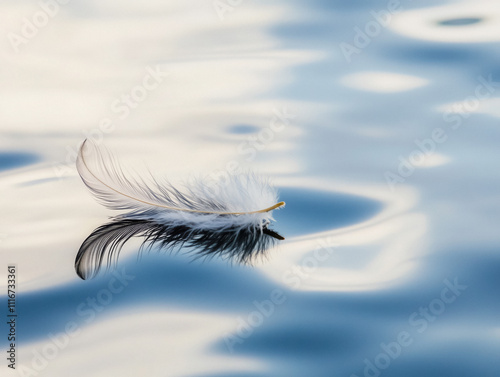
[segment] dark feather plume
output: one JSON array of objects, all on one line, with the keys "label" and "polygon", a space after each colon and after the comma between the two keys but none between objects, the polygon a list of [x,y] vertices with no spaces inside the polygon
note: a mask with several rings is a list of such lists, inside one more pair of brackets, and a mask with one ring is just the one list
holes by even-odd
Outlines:
[{"label": "dark feather plume", "polygon": [[209,258],[217,256],[244,264],[248,264],[254,259],[264,255],[265,251],[275,245],[278,240],[285,239],[280,235],[264,226],[261,231],[259,227],[243,229],[239,227],[231,228],[216,232],[200,229],[194,230],[189,226],[163,224],[141,219],[134,219],[117,217],[111,222],[97,228],[88,236],[79,249],[75,262],[75,268],[79,277],[85,280],[94,277],[104,263],[108,268],[115,263],[124,244],[133,237],[144,237],[140,250],[157,248],[174,252],[183,249],[189,252],[196,258],[204,257]]}]

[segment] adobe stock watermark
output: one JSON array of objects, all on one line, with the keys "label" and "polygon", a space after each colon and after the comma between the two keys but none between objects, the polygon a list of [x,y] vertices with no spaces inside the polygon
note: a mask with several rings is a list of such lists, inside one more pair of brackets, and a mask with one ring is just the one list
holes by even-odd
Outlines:
[{"label": "adobe stock watermark", "polygon": [[303,282],[310,278],[321,266],[321,264],[328,260],[337,252],[340,245],[333,237],[326,237],[328,238],[319,239],[311,255],[305,257],[297,264],[286,270],[281,276],[282,282],[292,289],[299,289]]},{"label": "adobe stock watermark", "polygon": [[116,296],[123,292],[130,282],[135,279],[134,275],[128,275],[123,268],[120,273],[116,271],[112,272],[113,277],[109,281],[106,287],[99,290],[95,296],[90,297],[76,306],[75,311],[76,318],[67,322],[63,331],[56,334],[50,333],[48,335],[49,340],[42,346],[31,350],[32,357],[29,366],[21,363],[18,368],[19,375],[23,377],[34,377],[47,368],[51,361],[57,358],[60,352],[66,348],[71,342],[75,338],[81,333],[83,325],[87,325],[93,322],[97,318],[98,314],[103,312],[113,301]]},{"label": "adobe stock watermark", "polygon": [[[236,331],[233,333],[226,332],[224,335],[224,341],[226,346],[230,353],[234,353],[235,347],[241,344],[253,334],[256,329],[263,325],[264,321],[272,316],[275,312],[277,307],[286,302],[288,298],[285,292],[280,288],[276,288],[272,290],[267,298],[261,301],[255,300],[252,303],[255,309],[250,312],[245,316],[239,316],[236,321]],[[289,286],[293,289],[298,289],[304,281],[308,279],[320,266],[324,262],[330,258],[335,252],[339,244],[330,238],[318,240],[318,244],[311,255],[304,258],[300,261],[299,265],[294,265],[283,273],[282,278],[283,283]]]},{"label": "adobe stock watermark", "polygon": [[275,140],[277,136],[290,126],[293,120],[297,118],[296,114],[289,112],[287,108],[283,107],[282,109],[273,108],[272,112],[273,114],[267,127],[260,129],[256,134],[248,136],[245,141],[241,142],[237,147],[237,152],[240,157],[228,161],[223,168],[209,174],[208,179],[204,187],[205,193],[208,197],[216,199],[220,197],[220,190],[232,183],[232,177],[245,173],[241,165],[240,158],[242,159],[248,162],[254,161],[259,152],[264,150]]},{"label": "adobe stock watermark", "polygon": [[39,34],[40,30],[47,26],[50,20],[58,15],[62,6],[66,5],[72,0],[43,0],[38,2],[38,10],[30,17],[23,17],[19,32],[11,32],[7,33],[7,37],[11,46],[17,54],[20,50],[20,46],[26,45]]},{"label": "adobe stock watermark", "polygon": [[494,81],[491,73],[486,79],[484,76],[478,76],[476,79],[478,83],[475,88],[473,95],[469,96],[462,101],[451,105],[443,114],[443,120],[447,123],[451,123],[451,130],[456,130],[461,127],[465,119],[469,118],[471,114],[478,110],[481,102],[492,97],[492,96],[500,86],[500,81]]},{"label": "adobe stock watermark", "polygon": [[357,377],[361,376],[368,377],[377,377],[382,375],[384,370],[388,369],[393,361],[400,357],[405,349],[412,345],[418,335],[424,333],[429,327],[430,323],[435,322],[446,310],[448,306],[455,302],[458,297],[469,287],[459,283],[457,277],[452,282],[446,278],[443,282],[444,288],[442,288],[439,297],[432,300],[426,305],[421,307],[416,311],[410,314],[408,321],[409,328],[399,332],[394,340],[387,343],[380,343],[381,352],[372,358],[365,358],[363,361],[364,367],[362,375],[351,374],[351,377]]},{"label": "adobe stock watermark", "polygon": [[486,78],[482,76],[477,77],[478,84],[474,90],[474,94],[462,101],[453,105],[443,113],[443,121],[450,124],[447,128],[437,127],[432,130],[429,138],[414,140],[415,147],[406,157],[401,155],[398,158],[399,162],[396,171],[384,171],[384,178],[390,190],[394,192],[398,184],[403,183],[414,174],[417,168],[425,165],[429,158],[434,155],[439,146],[449,140],[450,132],[458,130],[462,125],[465,119],[468,119],[479,107],[482,101],[491,98],[500,85],[500,82],[494,81],[491,74]]},{"label": "adobe stock watermark", "polygon": [[[158,88],[171,73],[162,70],[160,66],[153,67],[149,66],[145,68],[146,72],[140,83],[134,86],[127,92],[122,94],[111,102],[109,111],[115,115],[113,117],[109,116],[100,119],[97,126],[89,130],[82,130],[82,138],[91,140],[97,144],[101,143],[105,134],[111,134],[117,127],[118,122],[125,119],[148,98],[150,94]],[[73,173],[75,169],[75,164],[81,142],[74,146],[66,145],[66,156],[64,162],[57,163],[53,163],[53,168],[55,176],[60,178],[67,174]]]},{"label": "adobe stock watermark", "polygon": [[271,290],[268,299],[261,301],[254,300],[253,303],[255,309],[249,313],[244,317],[237,317],[236,334],[225,333],[224,337],[224,341],[230,353],[234,353],[234,349],[236,345],[241,344],[252,335],[256,328],[260,327],[264,322],[265,319],[270,317],[274,314],[276,307],[286,302],[287,297],[284,291],[278,288]]},{"label": "adobe stock watermark", "polygon": [[246,0],[214,0],[212,4],[215,11],[220,21],[224,21],[227,13],[232,13]]},{"label": "adobe stock watermark", "polygon": [[401,2],[398,0],[389,0],[386,6],[386,9],[377,11],[371,10],[370,14],[373,18],[365,24],[363,28],[357,26],[353,29],[355,33],[353,39],[352,43],[342,42],[338,45],[346,61],[350,63],[354,54],[358,55],[372,43],[373,39],[379,36],[383,30],[389,26],[395,14],[401,12]]}]

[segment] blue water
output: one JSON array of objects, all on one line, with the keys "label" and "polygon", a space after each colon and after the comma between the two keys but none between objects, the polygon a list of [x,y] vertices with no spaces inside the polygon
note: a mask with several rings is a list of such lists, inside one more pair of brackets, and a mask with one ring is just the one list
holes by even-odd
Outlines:
[{"label": "blue water", "polygon": [[[19,124],[2,122],[9,145],[0,150],[0,168],[4,182],[2,264],[18,264],[18,363],[33,367],[33,350],[41,352],[72,323],[80,330],[36,376],[104,376],[127,375],[213,377],[492,376],[500,376],[500,336],[498,287],[500,262],[499,104],[500,12],[497,5],[475,7],[474,2],[400,1],[403,22],[382,27],[364,48],[354,46],[356,27],[363,29],[374,18],[372,13],[387,9],[387,1],[339,1],[277,2],[278,14],[263,2],[242,2],[221,22],[210,4],[197,4],[196,12],[181,7],[171,26],[173,10],[156,10],[152,0],[140,11],[131,6],[67,5],[61,20],[86,22],[72,30],[75,43],[83,45],[75,61],[68,55],[66,69],[76,62],[90,73],[65,86],[64,69],[37,85],[86,94],[97,81],[110,95],[103,100],[87,99],[95,117],[88,120],[81,101],[56,104],[52,112],[25,93],[35,112],[62,122],[41,121],[46,130],[21,112]],[[256,266],[240,266],[220,260],[192,261],[188,255],[152,252],[136,258],[137,244],[130,244],[115,269],[86,282],[75,275],[72,264],[81,241],[110,214],[91,201],[73,169],[60,178],[51,167],[68,162],[68,146],[79,145],[83,131],[93,128],[103,116],[116,117],[100,107],[134,85],[122,85],[121,66],[140,67],[128,82],[139,83],[145,65],[180,62],[180,68],[172,68],[173,78],[164,92],[153,92],[105,141],[116,142],[119,150],[153,158],[178,175],[197,165],[222,167],[230,159],[275,178],[286,207],[275,212],[272,228],[287,238]],[[238,145],[267,128],[274,109],[285,107],[298,116],[251,160],[238,153]],[[15,58],[28,62],[30,52],[53,58],[59,41],[47,28]],[[122,44],[99,44],[104,20],[118,27],[137,21],[136,35],[114,36]],[[339,45],[348,43],[360,50],[346,58]],[[168,25],[144,30],[142,22],[159,20]],[[177,50],[163,50],[165,37],[174,38]],[[87,52],[107,75],[91,70]],[[36,163],[42,163],[41,170],[22,175]],[[96,47],[77,36],[89,33]],[[186,23],[193,28],[175,39]],[[459,103],[466,112],[448,109]],[[257,30],[266,36],[265,43],[260,42]],[[6,336],[0,337],[0,345],[7,347]],[[421,162],[410,162],[426,151]],[[58,31],[70,26],[52,24]],[[113,294],[110,283],[121,289]],[[95,365],[88,372],[82,365]]]},{"label": "blue water", "polygon": [[34,154],[22,152],[2,152],[0,155],[0,170],[7,170],[24,166],[32,164],[38,161],[38,157]]}]

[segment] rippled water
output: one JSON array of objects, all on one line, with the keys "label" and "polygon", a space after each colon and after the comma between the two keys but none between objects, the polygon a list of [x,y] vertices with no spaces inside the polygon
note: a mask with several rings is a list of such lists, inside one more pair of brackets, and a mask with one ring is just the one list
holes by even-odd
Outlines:
[{"label": "rippled water", "polygon": [[[498,288],[499,255],[500,181],[497,177],[500,104],[500,4],[490,1],[277,1],[127,1],[44,2],[5,0],[0,6],[2,34],[0,84],[0,181],[2,289],[6,292],[6,265],[17,264],[17,312],[16,371],[10,370],[4,356],[0,375],[63,376],[188,376],[192,377],[331,376],[499,376],[500,337]],[[197,173],[219,176],[234,168],[249,168],[272,178],[288,206],[275,213],[275,229],[287,238],[255,267],[232,265],[218,259],[192,262],[188,256],[151,253],[136,260],[137,243],[129,243],[115,271],[82,282],[72,269],[76,252],[87,235],[111,214],[92,200],[74,169],[76,149],[85,137],[102,140],[126,162],[141,172],[143,161],[154,172],[178,183]],[[2,325],[1,347],[8,350],[7,328]],[[2,313],[8,305],[3,292]]]}]

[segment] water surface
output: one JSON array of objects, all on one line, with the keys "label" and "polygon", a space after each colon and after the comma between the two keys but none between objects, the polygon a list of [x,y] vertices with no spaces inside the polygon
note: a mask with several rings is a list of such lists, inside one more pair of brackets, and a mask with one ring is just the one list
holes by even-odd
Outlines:
[{"label": "water surface", "polygon": [[[0,253],[3,266],[14,262],[18,268],[18,365],[38,376],[188,376],[192,377],[337,376],[498,376],[500,343],[498,284],[500,195],[498,138],[500,7],[493,2],[428,0],[419,2],[402,1],[393,13],[386,1],[234,2],[91,1],[62,5],[36,35],[15,46],[7,38],[2,45],[0,178],[2,215]],[[143,161],[154,174],[165,175],[175,183],[197,174],[218,176],[234,168],[251,169],[272,178],[287,206],[275,212],[273,228],[287,238],[256,266],[239,266],[216,259],[192,262],[188,255],[151,252],[136,260],[137,243],[130,242],[115,269],[87,282],[77,278],[72,265],[81,242],[112,213],[95,203],[78,177],[74,165],[77,148],[85,137],[104,142],[133,170],[144,171]],[[0,19],[4,34],[21,33],[23,19],[32,20],[41,9],[37,2],[2,2]],[[2,364],[3,373],[13,374]]]}]

